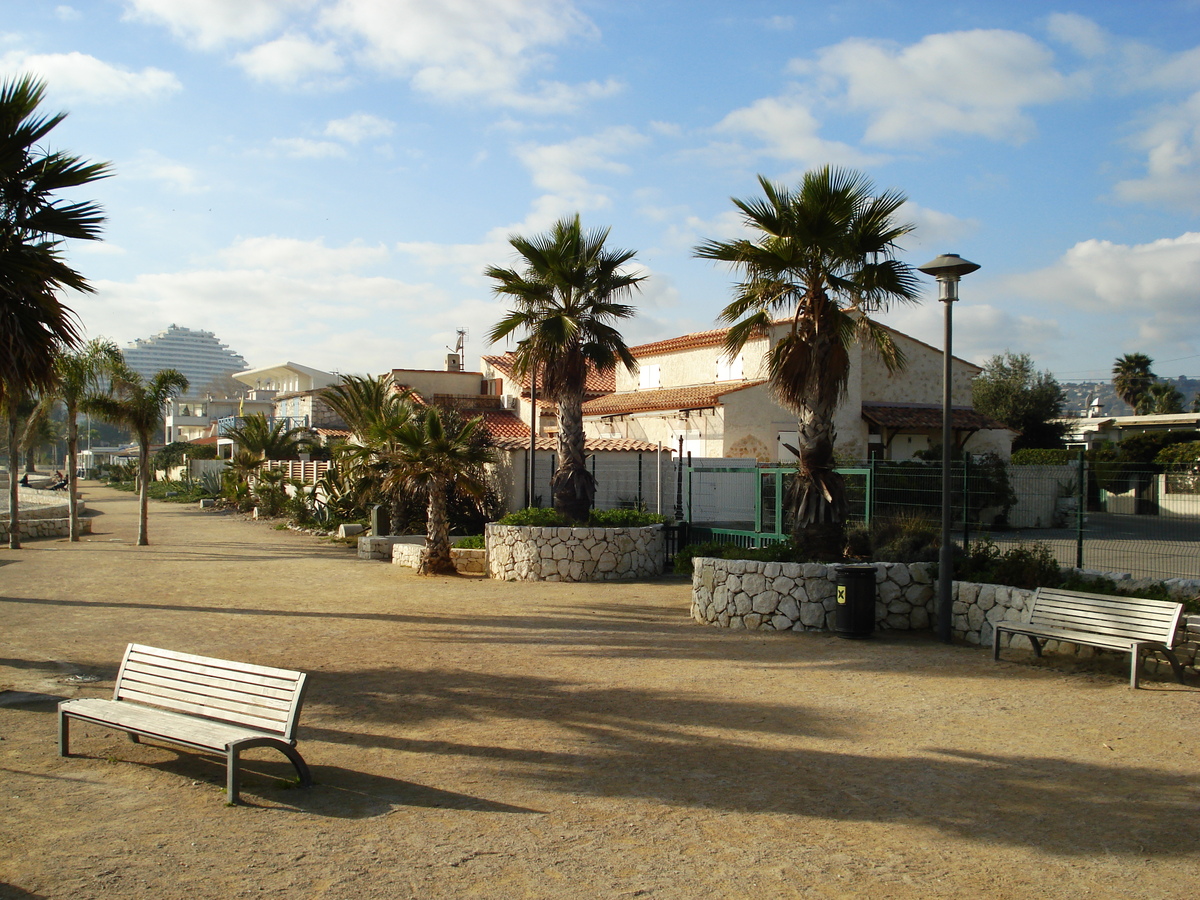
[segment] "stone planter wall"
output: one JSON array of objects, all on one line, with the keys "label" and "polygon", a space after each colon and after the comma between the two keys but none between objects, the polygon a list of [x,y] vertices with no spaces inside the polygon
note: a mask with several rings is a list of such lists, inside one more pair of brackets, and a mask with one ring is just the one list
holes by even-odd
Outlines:
[{"label": "stone planter wall", "polygon": [[484,530],[487,549],[487,575],[492,578],[510,581],[557,581],[584,582],[655,577],[663,573],[665,548],[663,528],[660,524],[637,528],[584,528],[519,526],[488,524]]},{"label": "stone planter wall", "polygon": [[[692,617],[698,621],[732,629],[767,630],[821,631],[833,629],[836,606],[836,567],[824,564],[774,563],[740,560],[696,558],[693,564]],[[934,601],[934,585],[929,564],[900,564],[876,563],[876,627],[882,629],[929,629]]]},{"label": "stone planter wall", "polygon": [[[691,612],[695,621],[733,629],[776,631],[826,631],[835,628],[837,566],[820,564],[767,563],[754,561],[696,558],[694,562]],[[936,627],[936,583],[929,574],[930,564],[876,563],[876,630],[928,630]],[[970,644],[991,646],[995,624],[1006,621],[1025,621],[1035,591],[999,585],[953,582],[952,635]],[[1180,663],[1194,669],[1200,664],[1200,616],[1184,616],[1175,647]],[[1099,649],[1053,641],[1044,642],[1045,651],[1090,656],[1105,652]],[[1170,665],[1162,654],[1148,654],[1146,666],[1152,671],[1170,671]],[[1000,646],[1030,649],[1031,644],[1025,636],[1004,634]],[[1195,583],[1180,581],[1180,600]],[[1136,583],[1131,583],[1130,595],[1137,595]]]},{"label": "stone planter wall", "polygon": [[[451,548],[451,558],[458,574],[477,575],[485,575],[485,564],[486,550],[477,549]],[[391,553],[391,560],[393,564],[406,566],[414,569],[419,565],[421,552],[424,548],[424,544],[403,543],[397,542],[392,544]]]},{"label": "stone planter wall", "polygon": [[407,540],[408,536],[368,536],[359,536],[357,547],[357,558],[367,560],[379,560],[389,562],[393,561],[393,547]]},{"label": "stone planter wall", "polygon": [[[18,535],[20,539],[70,536],[69,505],[66,492],[18,487],[20,504]],[[91,534],[91,519],[83,516],[86,508],[84,500],[76,500],[77,508],[80,515],[80,534]],[[9,540],[12,519],[5,511],[0,517],[0,538],[5,541]]]}]

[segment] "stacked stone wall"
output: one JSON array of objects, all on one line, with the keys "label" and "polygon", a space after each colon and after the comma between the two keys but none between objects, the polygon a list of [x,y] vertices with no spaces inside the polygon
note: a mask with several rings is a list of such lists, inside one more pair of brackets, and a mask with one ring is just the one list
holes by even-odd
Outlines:
[{"label": "stacked stone wall", "polygon": [[[486,551],[479,549],[451,548],[451,558],[458,573],[468,575],[485,575],[485,565]],[[416,569],[419,564],[421,551],[425,548],[423,544],[404,543],[396,542],[391,546],[391,560],[393,564],[401,565]]]},{"label": "stacked stone wall", "polygon": [[[18,537],[22,540],[40,538],[70,536],[69,505],[66,492],[19,487]],[[0,539],[6,542],[11,539],[11,516],[5,511],[0,516]],[[81,517],[79,521],[81,533],[91,533],[91,519],[81,516],[85,511],[85,501],[77,500],[77,510]]]},{"label": "stacked stone wall", "polygon": [[[738,630],[783,631],[831,631],[835,625],[837,566],[821,564],[770,563],[757,561],[698,558],[694,559],[691,616],[698,622]],[[876,577],[875,627],[879,630],[927,630],[936,628],[936,582],[930,574],[931,564],[875,563]],[[991,646],[997,623],[1026,621],[1035,591],[1000,585],[953,582],[952,634],[955,639],[976,645]],[[1200,616],[1184,616],[1174,647],[1182,665],[1195,669],[1200,663]],[[1045,651],[1090,656],[1107,652],[1096,648],[1054,641],[1043,642]],[[1026,636],[1002,634],[1001,647],[1033,648]],[[1169,664],[1161,653],[1147,654],[1147,667],[1152,671],[1169,671]],[[1182,600],[1190,588],[1194,597],[1194,583],[1188,581],[1177,598]]]},{"label": "stacked stone wall", "polygon": [[665,541],[662,525],[633,528],[586,528],[521,526],[490,524],[485,529],[488,577],[510,581],[554,581],[585,582],[655,577],[663,574]]}]

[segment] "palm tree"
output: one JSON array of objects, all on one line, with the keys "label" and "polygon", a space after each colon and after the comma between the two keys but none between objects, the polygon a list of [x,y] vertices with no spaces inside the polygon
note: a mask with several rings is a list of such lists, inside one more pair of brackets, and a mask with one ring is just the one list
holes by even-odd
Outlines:
[{"label": "palm tree", "polygon": [[137,542],[139,546],[148,545],[147,529],[148,517],[148,487],[150,480],[150,440],[162,423],[165,407],[172,397],[187,390],[189,385],[188,379],[176,369],[159,370],[148,382],[131,370],[123,367],[114,375],[113,384],[118,396],[91,396],[81,403],[82,408],[111,422],[129,427],[136,435],[139,446],[139,528]]},{"label": "palm tree", "polygon": [[78,489],[78,418],[81,403],[100,389],[101,382],[120,369],[123,361],[120,351],[113,341],[96,337],[79,349],[60,354],[55,361],[55,383],[51,391],[44,397],[44,401],[60,400],[66,408],[69,494],[71,498],[70,509],[70,541],[79,541],[79,521],[75,501]]},{"label": "palm tree", "polygon": [[43,140],[66,117],[63,113],[46,117],[37,114],[46,89],[40,81],[26,76],[0,83],[0,404],[8,414],[9,449],[10,547],[18,550],[17,455],[16,426],[17,404],[29,391],[48,387],[54,379],[53,360],[62,350],[75,346],[81,339],[73,313],[58,297],[62,288],[86,292],[93,290],[83,276],[65,263],[60,251],[62,239],[98,239],[103,217],[99,206],[93,203],[61,203],[53,196],[61,190],[86,184],[111,175],[108,164],[83,163],[77,156],[42,149]]},{"label": "palm tree", "polygon": [[1153,361],[1148,355],[1141,353],[1124,354],[1115,360],[1112,371],[1113,375],[1112,382],[1117,395],[1136,412],[1143,394],[1154,382],[1156,377],[1151,368]]},{"label": "palm tree", "polygon": [[490,267],[484,273],[496,281],[493,291],[511,299],[515,307],[490,331],[489,340],[494,343],[520,332],[513,369],[516,378],[537,376],[547,399],[557,404],[559,425],[557,448],[558,466],[551,483],[555,509],[571,521],[585,521],[593,504],[596,480],[586,468],[582,407],[589,366],[603,373],[614,369],[618,361],[634,372],[638,366],[613,322],[634,316],[634,308],[620,301],[627,299],[645,278],[622,270],[634,257],[634,251],[607,249],[608,228],[584,233],[578,215],[558,221],[547,234],[528,239],[513,235],[509,241],[521,259],[521,269]]},{"label": "palm tree", "polygon": [[1147,387],[1139,399],[1135,411],[1139,415],[1175,414],[1183,412],[1184,395],[1176,388],[1167,382],[1155,382]]},{"label": "palm tree", "polygon": [[256,455],[262,460],[272,460],[295,459],[308,442],[306,430],[300,427],[290,427],[286,419],[269,420],[264,413],[255,413],[241,419],[240,423],[224,431],[224,436],[233,439],[242,450]]},{"label": "palm tree", "polygon": [[704,242],[694,250],[699,257],[731,264],[743,278],[719,318],[730,325],[725,344],[728,354],[736,356],[750,339],[770,333],[776,316],[786,316],[783,334],[767,353],[767,372],[778,401],[796,413],[799,423],[798,471],[789,498],[795,536],[821,557],[836,558],[842,553],[847,502],[843,480],[835,470],[835,410],[847,387],[851,345],[857,341],[873,345],[890,371],[904,367],[904,358],[887,330],[873,322],[869,315],[886,310],[892,302],[916,302],[919,285],[911,267],[895,259],[897,241],[914,228],[894,220],[906,197],[894,191],[879,192],[862,173],[827,167],[806,173],[796,191],[758,177],[766,199],[733,200],[754,238]]},{"label": "palm tree", "polygon": [[476,434],[483,424],[482,416],[471,419],[459,429],[448,429],[438,408],[431,406],[402,426],[396,436],[396,448],[388,457],[389,470],[385,484],[393,490],[401,485],[427,500],[426,542],[417,571],[420,575],[453,574],[455,569],[451,558],[447,509],[448,496],[452,493],[478,499],[485,493],[484,465],[495,460],[494,454],[476,440]]},{"label": "palm tree", "polygon": [[[322,398],[341,418],[353,433],[354,442],[339,453],[339,462],[364,496],[384,490],[386,461],[396,449],[396,439],[401,428],[410,421],[414,414],[411,390],[396,390],[387,374],[372,378],[351,375],[343,377],[342,382],[323,391]],[[405,489],[401,480],[390,493],[389,504],[390,532],[399,533],[403,525],[405,508]]]}]

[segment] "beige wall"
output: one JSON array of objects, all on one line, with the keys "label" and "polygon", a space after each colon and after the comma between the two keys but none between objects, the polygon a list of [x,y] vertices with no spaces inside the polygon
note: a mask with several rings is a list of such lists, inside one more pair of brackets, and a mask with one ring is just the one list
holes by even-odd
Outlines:
[{"label": "beige wall", "polygon": [[[896,374],[889,373],[882,360],[872,347],[862,351],[863,402],[902,403],[942,403],[943,355],[940,350],[893,331],[896,342],[905,355],[907,366]],[[981,371],[979,367],[952,356],[952,406],[971,406],[971,380]]]},{"label": "beige wall", "polygon": [[420,370],[394,369],[391,374],[393,382],[413,388],[423,395],[428,397],[435,394],[479,395],[483,374],[479,372],[451,372],[436,370]]}]

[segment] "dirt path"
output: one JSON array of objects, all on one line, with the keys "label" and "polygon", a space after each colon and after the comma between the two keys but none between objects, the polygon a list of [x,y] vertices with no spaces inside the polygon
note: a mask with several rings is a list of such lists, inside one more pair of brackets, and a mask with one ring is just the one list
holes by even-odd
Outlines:
[{"label": "dirt path", "polygon": [[[1200,882],[1200,689],[1152,680],[1138,693],[1125,688],[1121,668],[1076,671],[991,659],[986,651],[896,635],[858,643],[824,635],[751,635],[701,627],[688,619],[688,585],[679,581],[596,586],[503,584],[473,579],[428,579],[271,526],[164,504],[152,504],[149,547],[136,548],[136,499],[93,485],[84,492],[102,513],[88,542],[42,541],[0,553],[0,780],[0,898],[456,898],[1121,897],[1192,899]],[[313,678],[299,736],[318,785],[309,791],[282,789],[292,770],[280,756],[254,750],[241,808],[224,806],[220,762],[79,724],[73,730],[74,759],[56,756],[54,699],[107,694],[125,643],[133,641],[309,671]]]}]

